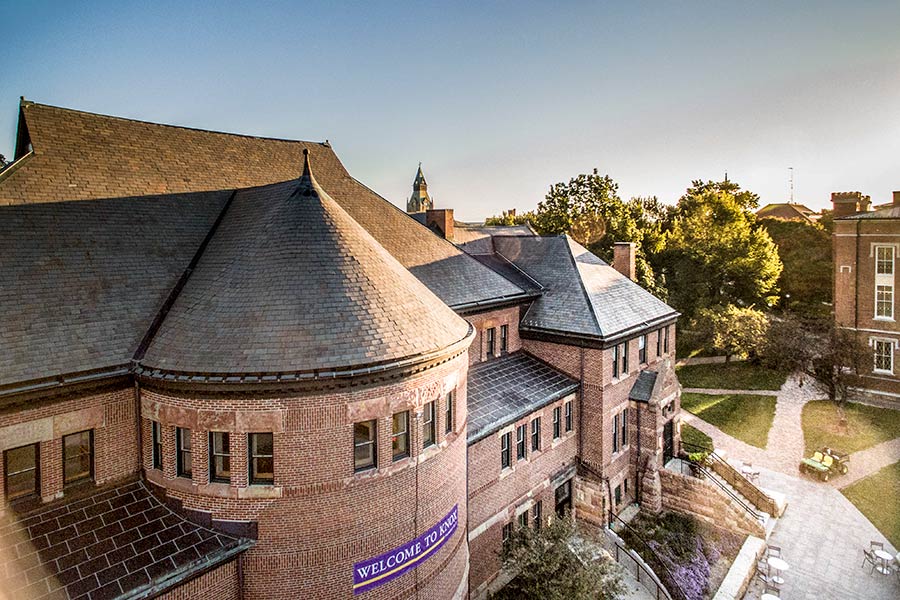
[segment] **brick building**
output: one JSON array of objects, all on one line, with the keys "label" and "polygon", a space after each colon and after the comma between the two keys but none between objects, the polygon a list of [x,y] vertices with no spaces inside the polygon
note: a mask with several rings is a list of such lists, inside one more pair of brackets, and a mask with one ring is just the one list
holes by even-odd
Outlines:
[{"label": "brick building", "polygon": [[678,444],[679,387],[673,371],[676,312],[633,283],[634,247],[621,244],[612,268],[567,237],[541,238],[526,228],[457,228],[450,209],[406,215],[351,177],[328,144],[240,136],[119,119],[22,101],[14,162],[0,173],[0,446],[5,455],[0,521],[0,588],[21,597],[293,598],[297,597],[448,598],[479,597],[504,582],[497,554],[511,526],[538,526],[553,514],[572,512],[600,525],[632,501],[656,511],[660,504],[659,467]]},{"label": "brick building", "polygon": [[836,324],[857,332],[861,341],[872,349],[872,361],[858,383],[859,389],[893,403],[900,403],[900,369],[897,364],[900,342],[895,285],[895,270],[900,247],[900,191],[894,191],[892,204],[881,205],[874,210],[869,210],[871,199],[858,192],[833,193],[832,198],[835,217],[833,239],[834,263],[834,305]]}]

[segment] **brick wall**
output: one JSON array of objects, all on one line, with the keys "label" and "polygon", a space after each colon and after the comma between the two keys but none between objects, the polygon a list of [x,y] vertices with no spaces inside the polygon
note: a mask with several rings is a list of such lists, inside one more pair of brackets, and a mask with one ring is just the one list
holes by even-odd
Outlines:
[{"label": "brick wall", "polygon": [[[414,539],[458,506],[459,529],[441,549],[414,570],[365,594],[372,599],[402,597],[418,588],[423,597],[450,598],[463,583],[467,567],[466,526],[466,394],[467,354],[412,377],[385,384],[283,397],[181,396],[159,389],[141,388],[146,476],[189,509],[209,512],[214,520],[250,520],[258,522],[258,543],[244,555],[245,592],[248,598],[352,597],[353,563],[378,555]],[[274,432],[275,485],[247,485],[247,432]],[[353,423],[377,419],[377,469],[355,473],[353,458]],[[208,482],[208,431],[230,431],[232,477],[230,483]],[[391,459],[391,414],[410,410],[410,458]],[[175,475],[175,427],[191,428],[193,474],[191,480]],[[437,444],[423,450],[420,414],[425,402],[437,402]],[[151,467],[150,419],[162,423],[164,455],[162,471]],[[445,394],[455,392],[453,432],[445,433]]]},{"label": "brick wall", "polygon": [[240,600],[240,594],[237,565],[237,560],[232,560],[160,596],[160,600]]},{"label": "brick wall", "polygon": [[518,333],[519,314],[520,308],[516,306],[469,315],[464,317],[476,329],[476,337],[469,349],[469,359],[470,365],[487,360],[488,339],[485,331],[490,328],[495,328],[495,348],[498,356],[500,352],[500,344],[501,326],[506,325],[508,329],[508,354],[517,351],[523,346]]},{"label": "brick wall", "polygon": [[[577,448],[577,401],[573,394],[526,416],[470,446],[468,450],[469,494],[469,540],[471,557],[470,589],[474,595],[481,594],[500,571],[501,532],[504,524],[515,521],[517,514],[530,509],[537,501],[542,501],[542,513],[544,520],[554,512],[554,482],[561,477],[573,475]],[[501,435],[511,431],[511,468],[501,469]],[[526,459],[516,459],[516,428],[521,425],[527,425],[526,446]],[[531,451],[530,422],[537,417],[541,417],[541,434],[540,451]],[[565,432],[564,405],[570,401],[573,407],[573,431]],[[561,416],[560,439],[553,440],[553,410],[560,407]]]},{"label": "brick wall", "polygon": [[[139,468],[135,409],[136,403],[133,387],[80,394],[69,398],[37,400],[18,410],[0,415],[0,451],[40,442],[40,495],[46,501],[64,496],[62,436],[86,430],[94,430],[94,481],[99,484],[135,473]],[[0,485],[0,508],[5,504],[4,486]]]}]

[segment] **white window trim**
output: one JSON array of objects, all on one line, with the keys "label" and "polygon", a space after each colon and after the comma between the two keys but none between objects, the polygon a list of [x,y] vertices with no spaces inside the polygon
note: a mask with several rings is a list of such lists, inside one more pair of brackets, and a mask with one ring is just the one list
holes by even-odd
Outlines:
[{"label": "white window trim", "polygon": [[[872,244],[872,254],[874,258],[874,270],[875,275],[874,290],[874,320],[885,321],[894,321],[895,289],[894,285],[895,281],[896,257],[897,251],[896,246],[892,244]],[[889,287],[891,292],[890,315],[878,315],[878,290],[879,286],[884,287]],[[891,274],[878,274],[878,251],[881,249],[889,249],[891,256]]]},{"label": "white window trim", "polygon": [[[873,350],[873,373],[890,375],[894,375],[894,353],[897,348],[897,340],[886,338],[870,338],[869,343]],[[891,349],[890,356],[891,369],[889,370],[881,369],[877,368],[877,343],[885,343],[889,344]]]}]

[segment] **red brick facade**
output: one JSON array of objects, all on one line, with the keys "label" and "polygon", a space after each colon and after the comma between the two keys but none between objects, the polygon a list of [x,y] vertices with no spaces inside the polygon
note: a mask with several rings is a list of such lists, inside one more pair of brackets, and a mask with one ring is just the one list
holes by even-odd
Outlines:
[{"label": "red brick facade", "polygon": [[[850,219],[835,221],[833,239],[834,263],[834,311],[837,325],[856,331],[861,342],[872,349],[873,358],[857,385],[892,403],[900,403],[900,326],[897,321],[898,316],[896,271],[900,254],[900,219]],[[892,274],[876,274],[876,253],[880,250],[883,258],[890,258]],[[891,288],[890,295],[882,293],[880,307],[876,308],[876,284]],[[876,354],[880,350],[883,361],[876,366]]]}]

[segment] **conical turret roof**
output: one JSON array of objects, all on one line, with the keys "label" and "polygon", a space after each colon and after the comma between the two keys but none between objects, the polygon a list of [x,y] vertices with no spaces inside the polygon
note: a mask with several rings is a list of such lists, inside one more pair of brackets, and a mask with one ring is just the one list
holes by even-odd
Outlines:
[{"label": "conical turret roof", "polygon": [[238,191],[197,265],[159,329],[141,362],[144,369],[209,374],[328,372],[390,364],[435,354],[468,338],[469,326],[394,258],[319,186],[312,174],[307,157],[301,179]]}]

